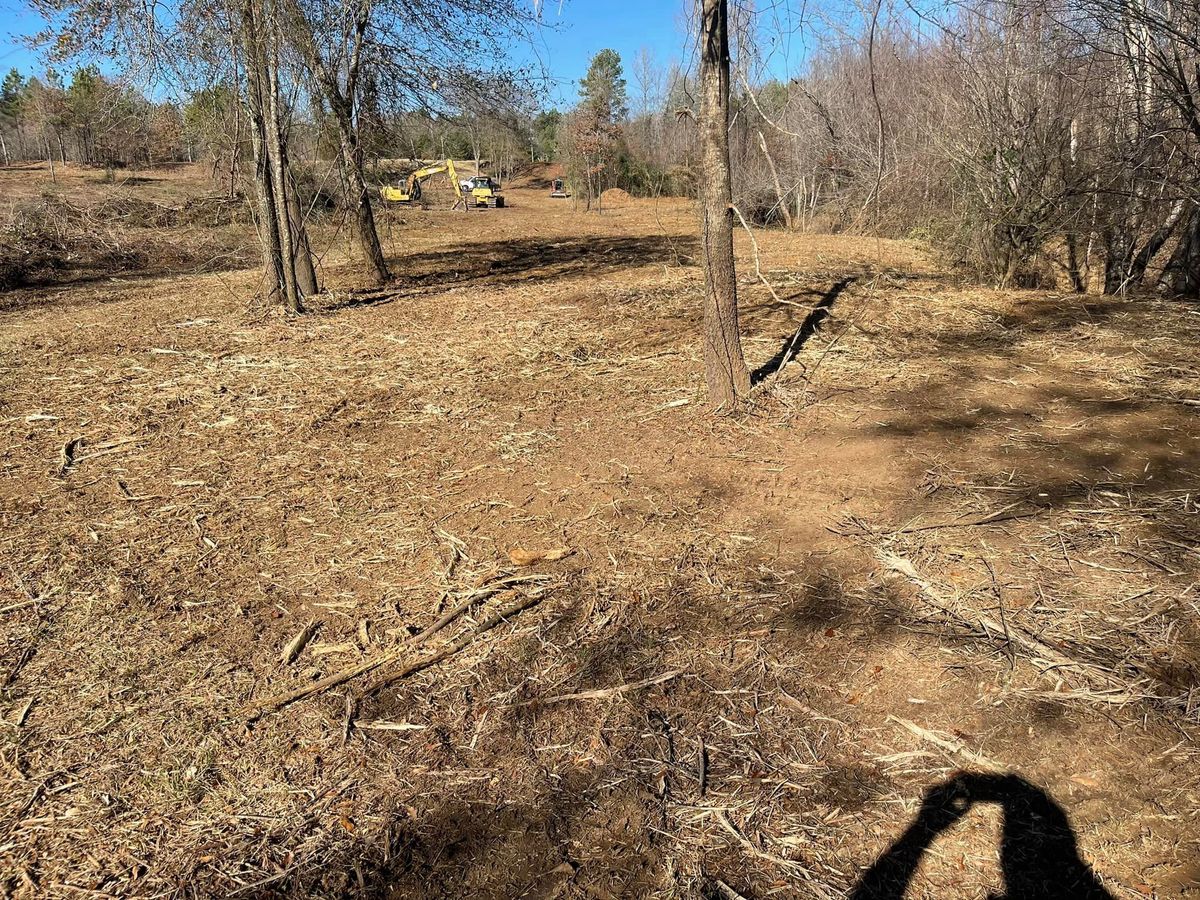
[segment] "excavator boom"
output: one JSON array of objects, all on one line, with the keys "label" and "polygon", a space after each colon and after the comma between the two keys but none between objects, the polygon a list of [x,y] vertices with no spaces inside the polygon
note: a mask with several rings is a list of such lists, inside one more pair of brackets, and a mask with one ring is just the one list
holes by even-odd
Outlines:
[{"label": "excavator boom", "polygon": [[420,168],[410,174],[403,188],[384,186],[380,192],[382,199],[386,202],[411,203],[420,199],[421,193],[421,180],[447,171],[456,196],[461,199],[463,195],[452,159],[442,162]]},{"label": "excavator boom", "polygon": [[456,207],[461,203],[465,208],[488,209],[504,208],[505,204],[500,184],[488,175],[477,175],[467,180],[465,190],[452,160],[447,160],[417,169],[409,175],[404,187],[400,188],[385,186],[381,189],[381,197],[385,202],[412,203],[420,200],[422,192],[421,182],[425,179],[444,172],[448,173],[451,184],[457,198]]}]

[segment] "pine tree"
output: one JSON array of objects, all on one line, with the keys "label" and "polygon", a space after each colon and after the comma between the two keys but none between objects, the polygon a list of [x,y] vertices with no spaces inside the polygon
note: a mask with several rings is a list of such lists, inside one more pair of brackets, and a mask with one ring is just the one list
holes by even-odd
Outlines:
[{"label": "pine tree", "polygon": [[580,84],[581,100],[603,124],[613,125],[621,123],[628,115],[628,97],[621,59],[616,51],[604,48],[593,57],[587,74]]}]

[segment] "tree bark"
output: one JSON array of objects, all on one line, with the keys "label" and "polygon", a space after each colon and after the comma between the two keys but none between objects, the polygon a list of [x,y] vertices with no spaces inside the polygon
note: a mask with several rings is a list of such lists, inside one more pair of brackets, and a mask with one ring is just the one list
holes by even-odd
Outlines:
[{"label": "tree bark", "polygon": [[700,27],[700,85],[701,97],[699,123],[702,164],[702,217],[701,228],[705,263],[704,352],[706,378],[710,402],[718,408],[730,408],[749,393],[750,380],[740,341],[733,246],[733,214],[728,131],[729,109],[730,60],[728,37],[728,13],[726,0],[702,0]]},{"label": "tree bark", "polygon": [[284,280],[281,248],[273,185],[270,175],[263,108],[262,76],[257,55],[247,35],[245,64],[247,80],[247,94],[254,167],[254,179],[257,202],[257,225],[264,266],[264,286],[269,300],[275,301],[282,297]]},{"label": "tree bark", "polygon": [[308,240],[304,214],[300,202],[299,190],[287,159],[286,147],[284,147],[283,156],[287,190],[286,203],[294,251],[294,262],[298,287],[302,296],[311,296],[319,292],[319,285],[313,261],[313,254]]},{"label": "tree bark", "polygon": [[288,2],[289,27],[299,47],[307,58],[316,86],[330,110],[338,131],[340,153],[339,162],[346,202],[354,209],[353,228],[355,238],[365,256],[372,278],[380,284],[391,278],[376,228],[370,194],[365,181],[363,155],[355,114],[355,105],[358,100],[363,48],[371,13],[371,2],[357,2],[353,30],[343,38],[345,53],[345,70],[343,78],[334,64],[328,62],[322,51],[319,26],[310,20],[302,6],[295,2]]},{"label": "tree bark", "polygon": [[242,7],[242,38],[254,161],[255,183],[258,202],[258,226],[269,296],[281,299],[290,312],[302,312],[304,297],[316,293],[319,289],[295,182],[288,164],[286,138],[282,120],[277,47],[271,45],[268,31],[274,24],[267,13],[257,5],[257,0],[244,0]]},{"label": "tree bark", "polygon": [[289,310],[296,313],[303,312],[303,297],[297,278],[295,262],[297,249],[294,241],[292,212],[288,200],[288,174],[285,170],[281,129],[280,101],[277,64],[268,58],[265,63],[267,82],[266,112],[265,119],[270,178],[275,199],[275,209],[278,225],[284,282],[284,302]]},{"label": "tree bark", "polygon": [[1159,285],[1161,289],[1173,296],[1191,299],[1200,299],[1200,207],[1194,207],[1186,219],[1183,231],[1175,248],[1161,276]]},{"label": "tree bark", "polygon": [[341,103],[334,103],[334,98],[327,96],[338,125],[342,162],[347,190],[347,201],[353,206],[355,236],[365,256],[372,278],[380,284],[391,278],[379,238],[374,218],[370,192],[367,187],[363,170],[363,155],[347,100]]},{"label": "tree bark", "polygon": [[1185,201],[1179,200],[1172,208],[1165,221],[1150,237],[1132,260],[1128,278],[1130,286],[1137,288],[1141,287],[1144,280],[1146,271],[1152,261],[1166,243],[1174,231],[1182,214]]},{"label": "tree bark", "polygon": [[1076,293],[1086,293],[1086,280],[1079,261],[1078,244],[1078,235],[1073,231],[1067,233],[1065,237],[1068,261],[1067,266],[1068,276],[1071,282],[1072,290]]}]

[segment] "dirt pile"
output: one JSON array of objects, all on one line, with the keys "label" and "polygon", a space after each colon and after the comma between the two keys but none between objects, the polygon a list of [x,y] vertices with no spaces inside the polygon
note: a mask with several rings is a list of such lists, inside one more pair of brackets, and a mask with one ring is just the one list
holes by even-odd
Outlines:
[{"label": "dirt pile", "polygon": [[632,198],[630,194],[624,190],[619,188],[611,188],[601,193],[601,199],[604,204],[613,205],[628,203]]}]

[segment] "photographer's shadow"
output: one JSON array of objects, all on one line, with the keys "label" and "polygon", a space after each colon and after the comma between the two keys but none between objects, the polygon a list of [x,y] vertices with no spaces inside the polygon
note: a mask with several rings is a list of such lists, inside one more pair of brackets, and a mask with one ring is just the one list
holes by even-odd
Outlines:
[{"label": "photographer's shadow", "polygon": [[1073,830],[1063,809],[1045,792],[1016,775],[961,773],[928,791],[916,819],[898,840],[867,870],[849,896],[850,900],[902,900],[922,856],[938,835],[961,818],[977,803],[995,803],[1003,809],[1001,860],[1005,894],[990,896],[989,900],[1114,900],[1079,855]]}]

